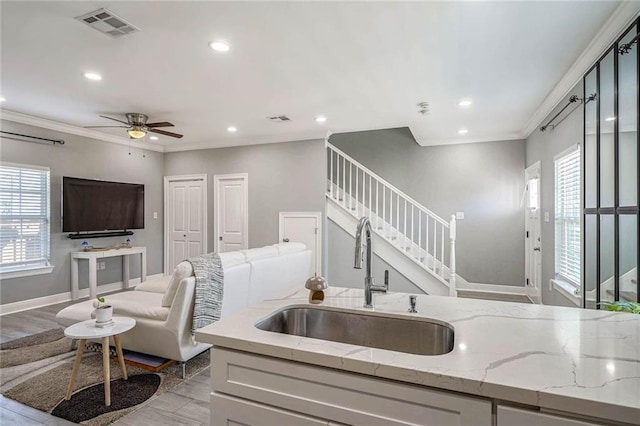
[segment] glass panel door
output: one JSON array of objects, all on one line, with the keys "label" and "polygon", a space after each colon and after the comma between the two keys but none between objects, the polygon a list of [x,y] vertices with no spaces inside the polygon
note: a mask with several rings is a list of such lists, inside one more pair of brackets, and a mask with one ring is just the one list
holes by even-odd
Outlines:
[{"label": "glass panel door", "polygon": [[[584,77],[584,92],[585,108],[584,112],[583,223],[583,307],[600,309],[606,303],[621,301],[640,301],[640,287],[637,270],[640,263],[639,235],[640,229],[640,188],[638,167],[640,163],[640,138],[638,130],[640,105],[639,74],[640,63],[638,31],[640,24],[639,18],[606,53]],[[588,98],[595,93],[594,101]]]}]

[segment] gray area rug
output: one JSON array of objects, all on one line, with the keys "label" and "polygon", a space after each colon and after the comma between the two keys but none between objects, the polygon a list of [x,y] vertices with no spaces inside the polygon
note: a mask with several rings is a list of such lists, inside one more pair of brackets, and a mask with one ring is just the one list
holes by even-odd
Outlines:
[{"label": "gray area rug", "polygon": [[[0,347],[0,391],[6,397],[37,409],[71,421],[92,426],[108,425],[135,410],[141,404],[179,385],[184,381],[181,376],[181,368],[177,363],[156,374],[134,366],[127,366],[129,380],[123,380],[121,370],[116,360],[111,360],[111,407],[104,406],[104,390],[102,364],[102,354],[93,352],[85,352],[79,370],[71,400],[64,400],[71,373],[75,352],[71,347],[71,340],[63,336],[61,328],[4,343]],[[209,366],[209,351],[206,351],[186,363],[187,380]]]}]

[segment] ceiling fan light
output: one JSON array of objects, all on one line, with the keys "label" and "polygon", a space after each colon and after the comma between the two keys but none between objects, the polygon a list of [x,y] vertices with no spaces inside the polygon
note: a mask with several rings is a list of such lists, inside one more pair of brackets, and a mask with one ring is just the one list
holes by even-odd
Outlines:
[{"label": "ceiling fan light", "polygon": [[138,128],[132,128],[127,131],[130,137],[135,139],[139,139],[144,137],[146,135],[146,131],[143,130]]}]

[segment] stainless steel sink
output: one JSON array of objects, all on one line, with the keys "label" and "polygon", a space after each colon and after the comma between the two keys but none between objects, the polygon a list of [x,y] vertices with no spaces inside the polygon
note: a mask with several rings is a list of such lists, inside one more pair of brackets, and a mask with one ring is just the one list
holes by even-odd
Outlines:
[{"label": "stainless steel sink", "polygon": [[452,352],[454,345],[454,329],[450,324],[431,319],[390,317],[359,312],[349,312],[310,307],[290,307],[273,313],[268,317],[256,324],[257,329],[274,332],[363,346],[421,355],[440,355]]}]

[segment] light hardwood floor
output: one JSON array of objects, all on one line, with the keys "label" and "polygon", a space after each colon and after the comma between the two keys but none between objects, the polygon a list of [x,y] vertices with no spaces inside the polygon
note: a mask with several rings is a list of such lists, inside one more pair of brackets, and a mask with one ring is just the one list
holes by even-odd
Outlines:
[{"label": "light hardwood floor", "polygon": [[[122,418],[112,425],[121,426],[150,426],[173,425],[188,425],[192,426],[209,425],[209,368],[186,381],[176,388],[146,402],[138,409]],[[54,317],[58,311],[75,302],[63,303],[7,315],[0,317],[0,343],[35,334],[59,327]],[[0,425],[4,426],[15,425],[23,426],[38,425],[54,426],[75,424],[4,397],[0,395]]]}]

